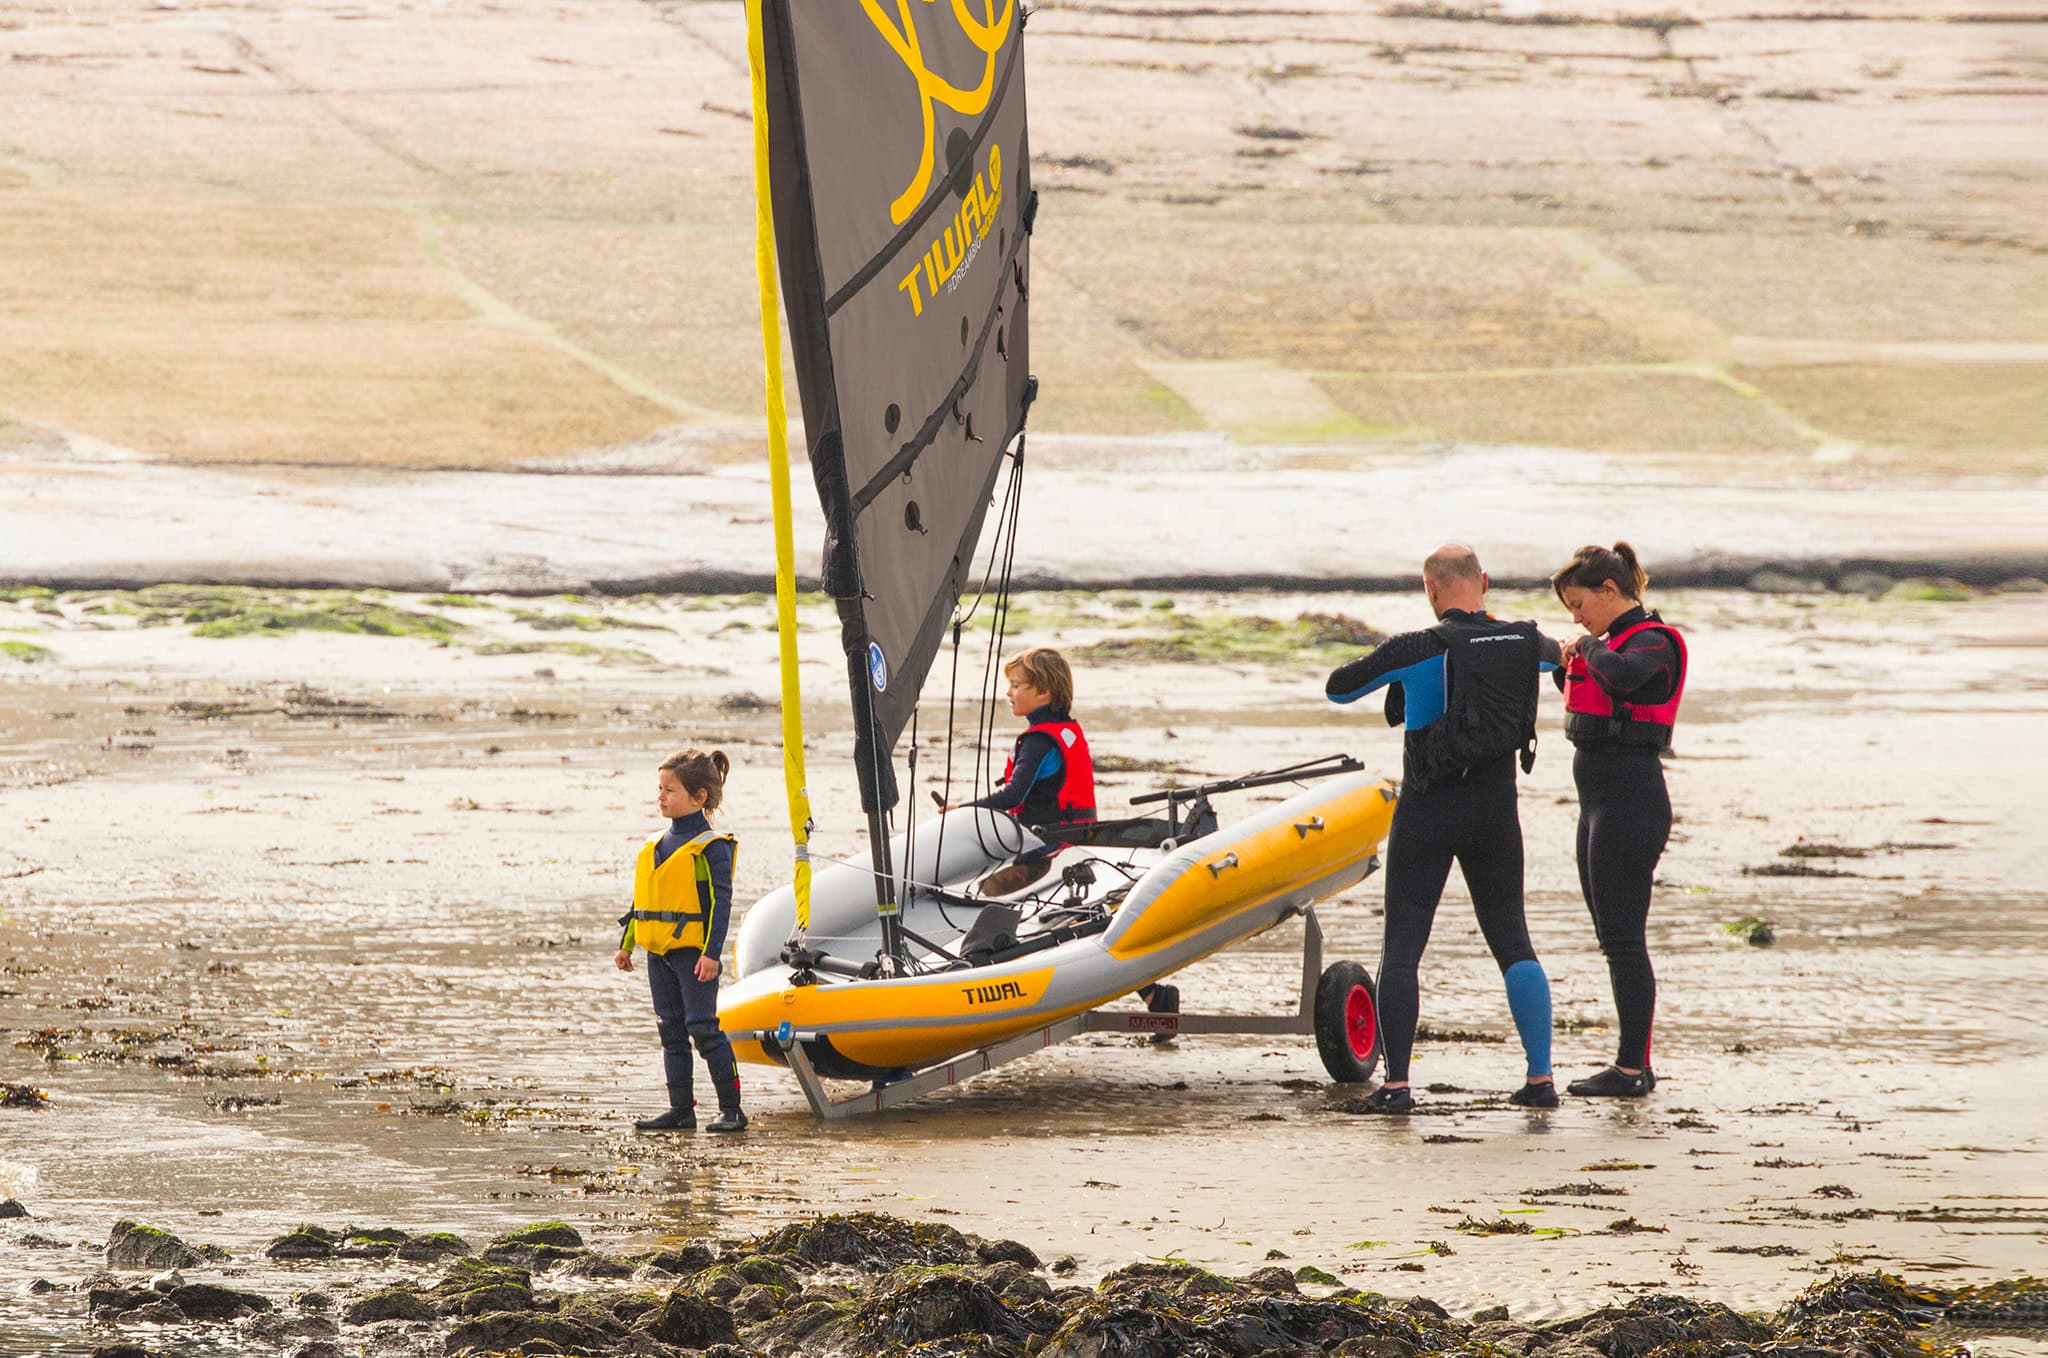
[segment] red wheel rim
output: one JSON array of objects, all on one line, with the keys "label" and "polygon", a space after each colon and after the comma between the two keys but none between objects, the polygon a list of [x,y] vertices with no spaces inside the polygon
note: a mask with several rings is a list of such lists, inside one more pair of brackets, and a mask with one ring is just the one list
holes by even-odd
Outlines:
[{"label": "red wheel rim", "polygon": [[1345,1032],[1353,1054],[1360,1062],[1368,1059],[1373,1053],[1376,1043],[1376,1011],[1370,991],[1364,985],[1354,985],[1347,997],[1345,1011]]}]

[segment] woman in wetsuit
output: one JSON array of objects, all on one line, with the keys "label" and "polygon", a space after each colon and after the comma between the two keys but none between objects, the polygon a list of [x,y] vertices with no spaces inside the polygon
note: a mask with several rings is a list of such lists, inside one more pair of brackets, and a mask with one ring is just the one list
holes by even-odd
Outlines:
[{"label": "woman in wetsuit", "polygon": [[1551,579],[1558,596],[1587,634],[1561,644],[1565,665],[1557,674],[1566,699],[1566,735],[1575,748],[1574,775],[1580,801],[1576,849],[1581,886],[1608,969],[1619,1018],[1618,1052],[1613,1065],[1568,1086],[1568,1093],[1593,1097],[1642,1097],[1656,1085],[1650,1055],[1656,988],[1645,936],[1654,872],[1670,834],[1672,814],[1662,766],[1685,685],[1687,658],[1683,637],[1640,602],[1647,577],[1629,544],[1619,541],[1611,548],[1584,546]]}]

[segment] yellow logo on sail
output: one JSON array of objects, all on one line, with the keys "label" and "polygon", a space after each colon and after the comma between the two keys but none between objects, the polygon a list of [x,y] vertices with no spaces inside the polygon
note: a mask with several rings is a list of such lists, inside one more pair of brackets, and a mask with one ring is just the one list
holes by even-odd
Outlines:
[{"label": "yellow logo on sail", "polygon": [[921,316],[925,301],[935,297],[955,276],[970,266],[996,217],[1002,201],[1001,148],[991,142],[986,169],[971,180],[953,217],[930,241],[922,255],[898,283],[898,290],[908,294],[915,316]]},{"label": "yellow logo on sail", "polygon": [[1016,17],[1015,0],[980,0],[984,18],[976,21],[967,10],[968,0],[950,0],[951,10],[971,43],[986,56],[980,82],[971,90],[961,89],[933,73],[926,64],[911,9],[911,0],[895,0],[900,26],[883,13],[880,0],[861,0],[862,7],[891,50],[902,60],[917,84],[924,137],[918,167],[907,189],[891,203],[891,222],[901,225],[926,194],[934,168],[935,102],[971,117],[984,111],[994,88],[996,56],[1008,38]]}]

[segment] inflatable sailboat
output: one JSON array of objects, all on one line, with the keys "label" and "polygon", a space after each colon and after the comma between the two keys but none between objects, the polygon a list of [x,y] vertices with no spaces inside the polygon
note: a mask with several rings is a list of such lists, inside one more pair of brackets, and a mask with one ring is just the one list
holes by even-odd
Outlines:
[{"label": "inflatable sailboat", "polygon": [[[1377,1058],[1377,1025],[1370,977],[1353,962],[1323,967],[1313,905],[1369,875],[1392,816],[1395,789],[1341,756],[1131,800],[1164,813],[1033,829],[1002,813],[964,808],[898,827],[897,749],[940,652],[988,626],[978,737],[984,739],[1005,628],[1029,410],[1038,388],[1028,369],[1029,244],[1036,213],[1025,111],[1022,11],[1010,0],[951,0],[950,4],[749,0],[759,267],[777,558],[786,783],[795,849],[793,883],[756,902],[742,922],[719,1015],[742,1060],[790,1067],[821,1116],[878,1109],[1082,1031],[1313,1033],[1333,1078],[1364,1081]],[[813,478],[827,520],[821,581],[839,611],[868,854],[812,872],[795,645],[795,581],[777,291],[780,272]],[[1303,989],[1295,1012],[1273,1016],[1152,1014],[1100,1008],[1179,968],[1299,916],[1304,920]],[[1236,821],[1221,821],[1213,800],[1231,792],[1292,783],[1302,792]],[[822,1080],[863,1080],[867,1094],[834,1100]],[[910,795],[917,796],[916,739],[905,756]]]}]

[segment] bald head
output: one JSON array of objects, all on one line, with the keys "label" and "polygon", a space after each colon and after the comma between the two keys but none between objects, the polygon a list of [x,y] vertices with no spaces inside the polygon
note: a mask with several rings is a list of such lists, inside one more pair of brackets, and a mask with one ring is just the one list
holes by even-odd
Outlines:
[{"label": "bald head", "polygon": [[1430,553],[1423,563],[1424,589],[1433,611],[1440,617],[1448,610],[1481,611],[1489,581],[1473,548],[1462,543],[1445,543]]},{"label": "bald head", "polygon": [[1454,581],[1465,580],[1477,584],[1483,575],[1475,550],[1462,543],[1445,543],[1430,553],[1423,563],[1424,581],[1442,586]]}]

